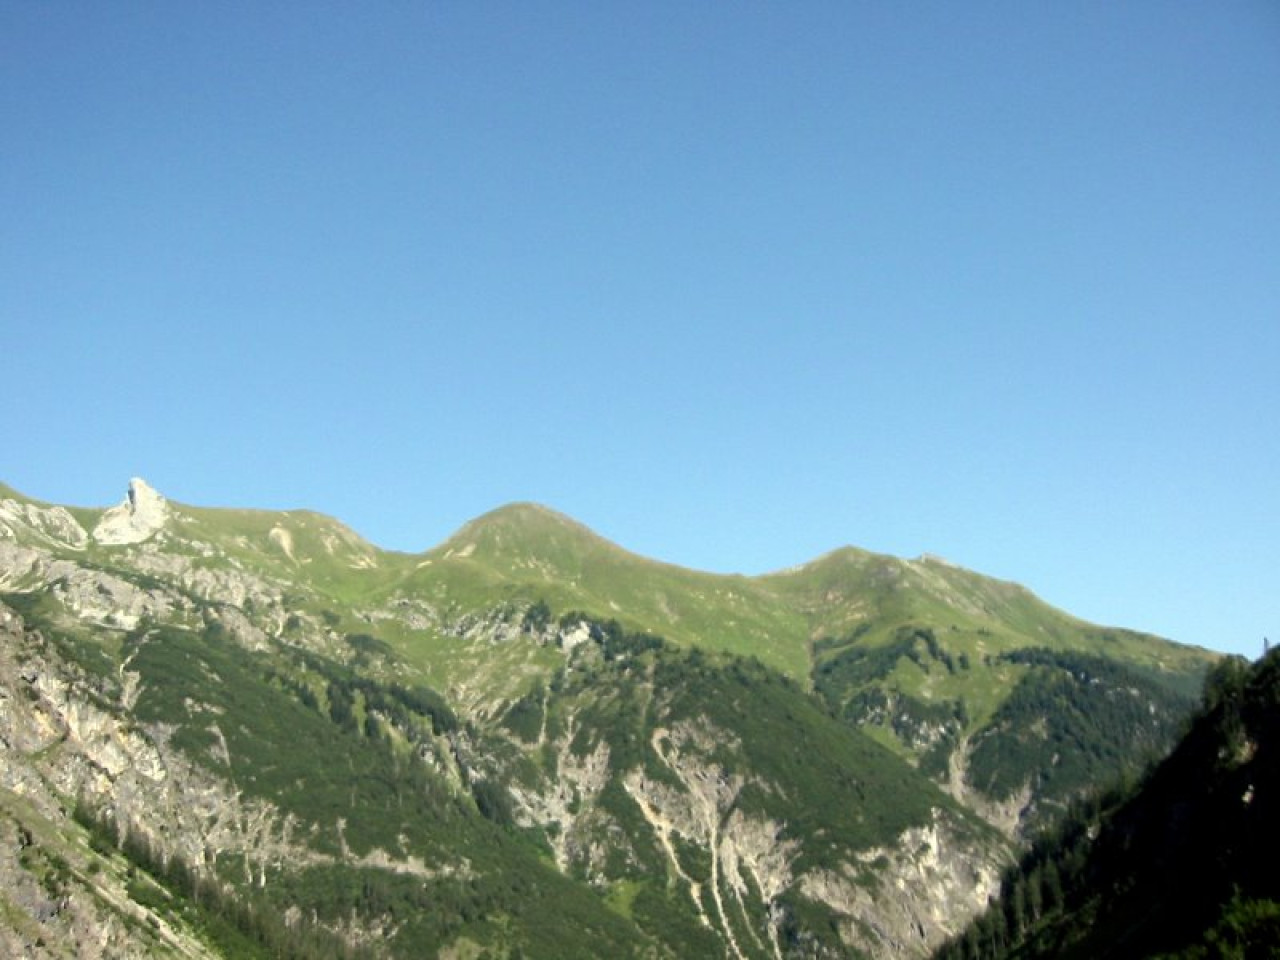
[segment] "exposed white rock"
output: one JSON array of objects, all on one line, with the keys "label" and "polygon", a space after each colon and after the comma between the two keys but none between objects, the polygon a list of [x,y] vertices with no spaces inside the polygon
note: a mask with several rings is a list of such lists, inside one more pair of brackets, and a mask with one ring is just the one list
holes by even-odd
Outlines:
[{"label": "exposed white rock", "polygon": [[133,629],[144,617],[159,618],[170,616],[187,607],[184,598],[162,588],[143,588],[111,573],[87,568],[69,560],[55,559],[49,552],[21,546],[0,539],[0,589],[41,589],[59,601],[65,609],[87,624],[120,629]]},{"label": "exposed white rock", "polygon": [[54,561],[48,564],[44,575],[50,584],[49,591],[64,607],[86,623],[132,631],[143,618],[161,619],[169,616],[183,605],[181,597],[177,597],[162,589],[146,589],[109,573],[91,570],[63,561]]},{"label": "exposed white rock", "polygon": [[589,623],[582,622],[563,630],[560,634],[561,644],[565,653],[569,654],[577,647],[590,640],[591,634]]},{"label": "exposed white rock", "polygon": [[9,540],[0,539],[0,587],[11,588],[18,585],[28,578],[37,577],[42,570],[47,553],[19,545]]},{"label": "exposed white rock", "polygon": [[214,863],[220,855],[242,857],[254,883],[261,885],[270,868],[283,864],[329,863],[329,859],[293,842],[293,821],[268,802],[243,797],[232,785],[196,764],[168,743],[173,729],[160,724],[144,727],[112,708],[110,692],[55,656],[38,633],[25,633],[20,618],[0,606],[0,699],[8,708],[0,712],[0,788],[22,796],[51,818],[67,816],[56,797],[83,797],[94,807],[110,813],[120,829],[140,831],[167,854],[178,854],[191,864]]},{"label": "exposed white rock", "polygon": [[292,535],[286,528],[276,525],[269,532],[269,538],[271,542],[280,548],[291,561],[298,563],[294,553],[294,547]]},{"label": "exposed white rock", "polygon": [[60,506],[44,507],[11,499],[0,500],[0,537],[14,538],[21,529],[25,528],[49,540],[75,548],[83,548],[87,542],[89,536],[66,508]]},{"label": "exposed white rock", "polygon": [[439,612],[432,606],[419,598],[399,595],[388,606],[359,612],[368,622],[393,621],[400,623],[409,630],[420,631],[440,629],[442,618]]},{"label": "exposed white rock", "polygon": [[140,543],[150,538],[162,528],[169,514],[167,500],[140,478],[132,478],[126,498],[120,505],[106,510],[93,531],[93,537],[98,543],[113,545]]},{"label": "exposed white rock", "polygon": [[847,918],[841,925],[841,937],[849,944],[876,958],[926,957],[948,937],[955,935],[998,892],[1000,874],[1005,862],[998,852],[974,843],[941,809],[934,809],[931,823],[905,830],[894,844],[861,852],[856,863],[847,863],[839,870],[818,869],[801,876],[800,889],[807,898],[824,903]]},{"label": "exposed white rock", "polygon": [[[754,947],[782,957],[775,900],[793,881],[791,866],[800,849],[799,842],[785,838],[785,825],[777,821],[745,814],[734,806],[747,780],[710,759],[718,750],[739,751],[740,743],[730,731],[719,729],[703,718],[695,722],[681,722],[670,730],[659,727],[653,731],[649,745],[676,781],[652,779],[639,766],[629,772],[623,785],[648,822],[667,857],[672,873],[685,883],[702,923],[724,935],[729,955],[739,958],[746,956],[730,917],[749,912],[748,901],[758,901],[768,916],[767,944],[754,929],[745,930]],[[705,850],[709,857],[709,876],[705,885],[686,874],[673,839],[675,835]],[[710,899],[711,911],[705,908],[704,892]]]},{"label": "exposed white rock", "polygon": [[973,746],[968,737],[961,739],[952,752],[948,762],[948,778],[941,786],[959,802],[968,807],[1011,840],[1017,840],[1027,827],[1034,808],[1034,795],[1029,777],[1016,791],[1003,800],[996,800],[977,790],[973,790],[968,782],[968,769]]},{"label": "exposed white rock", "polygon": [[593,850],[589,838],[591,822],[596,820],[596,801],[609,780],[609,746],[602,739],[587,756],[580,757],[573,752],[572,746],[576,732],[575,718],[570,714],[565,735],[555,744],[557,753],[556,777],[545,784],[542,792],[512,786],[511,795],[516,805],[518,821],[527,826],[556,824],[557,828],[549,836],[557,866],[567,872],[572,862],[581,857],[586,859],[589,873],[604,874],[605,848]]}]

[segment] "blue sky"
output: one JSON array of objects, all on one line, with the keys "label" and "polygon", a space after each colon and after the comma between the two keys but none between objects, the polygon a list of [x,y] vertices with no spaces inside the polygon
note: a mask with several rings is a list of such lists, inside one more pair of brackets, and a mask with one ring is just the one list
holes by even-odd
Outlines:
[{"label": "blue sky", "polygon": [[926,551],[1027,586],[1080,617],[1252,655],[1280,631],[1280,6],[1258,3],[487,3],[5,4],[0,11],[0,363],[8,427],[0,479],[39,499],[86,505],[115,503],[135,473],[178,501],[207,505],[318,508],[388,548],[425,550],[468,519],[509,500],[541,500],[642,554],[702,569],[756,573],[800,563],[845,543],[909,557]]}]

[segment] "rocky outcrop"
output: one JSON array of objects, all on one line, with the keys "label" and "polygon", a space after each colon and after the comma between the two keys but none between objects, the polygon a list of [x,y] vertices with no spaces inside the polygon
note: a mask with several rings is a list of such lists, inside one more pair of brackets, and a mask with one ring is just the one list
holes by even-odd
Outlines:
[{"label": "rocky outcrop", "polygon": [[81,795],[96,795],[100,802],[130,803],[133,783],[166,781],[165,765],[140,735],[129,731],[101,708],[102,692],[83,682],[76,694],[54,658],[45,657],[41,635],[24,630],[21,618],[0,605],[0,839],[0,956],[36,958],[75,957],[91,960],[123,960],[140,957],[216,957],[188,928],[137,903],[130,893],[123,863],[91,848],[80,826],[73,822],[67,802]]},{"label": "rocky outcrop", "polygon": [[130,899],[128,873],[117,860],[100,855],[85,843],[79,830],[64,817],[47,818],[35,810],[24,798],[0,789],[0,904],[0,956],[36,960],[75,957],[81,960],[134,960],[146,957],[165,957],[201,960],[219,957],[195,933],[171,916],[162,916]]},{"label": "rocky outcrop", "polygon": [[[48,817],[67,815],[53,797],[77,798],[108,815],[122,833],[140,832],[165,856],[177,855],[193,865],[216,862],[222,856],[241,857],[248,878],[261,884],[269,867],[283,862],[298,863],[315,859],[315,855],[291,841],[292,825],[268,802],[243,799],[237,791],[169,745],[170,731],[160,727],[144,728],[131,721],[126,708],[136,694],[136,676],[122,666],[118,681],[89,677],[60,659],[38,632],[25,630],[19,617],[0,604],[0,722],[0,787],[45,805]],[[188,710],[198,714],[202,705],[192,702]]]},{"label": "rocky outcrop", "polygon": [[1003,861],[993,849],[968,840],[946,812],[935,809],[931,823],[904,831],[893,845],[867,850],[838,870],[820,870],[806,874],[800,881],[800,891],[808,898],[823,903],[845,918],[841,926],[842,939],[875,957],[925,957],[947,939],[961,931],[969,918],[977,914],[998,891]]},{"label": "rocky outcrop", "polygon": [[953,798],[973,811],[1011,840],[1027,839],[1024,835],[1034,808],[1034,794],[1029,780],[1004,800],[995,799],[972,787],[968,782],[969,761],[972,751],[972,742],[965,737],[956,746],[949,757],[947,778],[940,784]]},{"label": "rocky outcrop", "polygon": [[30,532],[54,545],[82,549],[88,541],[88,536],[83,528],[66,508],[58,506],[46,507],[13,499],[0,500],[0,539],[14,539],[21,533]]},{"label": "rocky outcrop", "polygon": [[169,514],[167,500],[140,478],[133,478],[130,482],[127,496],[121,504],[105,511],[92,533],[93,538],[96,542],[107,545],[118,545],[140,543],[152,537],[163,527]]},{"label": "rocky outcrop", "polygon": [[0,539],[0,589],[41,589],[60,602],[65,610],[86,624],[117,629],[133,629],[143,618],[160,619],[176,615],[188,607],[181,595],[157,586],[144,587],[114,574],[56,557],[48,552]]},{"label": "rocky outcrop", "polygon": [[554,745],[556,760],[556,776],[541,792],[514,785],[511,790],[518,822],[525,826],[551,827],[547,832],[557,865],[565,873],[576,863],[584,866],[589,876],[601,879],[608,850],[601,844],[593,842],[594,829],[601,826],[601,817],[596,815],[595,802],[610,778],[608,744],[601,740],[586,756],[577,756],[572,748],[577,728],[571,715],[566,733]]},{"label": "rocky outcrop", "polygon": [[[656,834],[674,875],[684,882],[703,923],[721,932],[731,956],[743,958],[745,949],[764,949],[781,958],[776,899],[793,883],[792,862],[801,845],[794,840],[784,839],[785,825],[759,816],[749,816],[734,806],[747,779],[708,759],[717,750],[737,748],[734,735],[704,722],[682,723],[669,730],[659,727],[652,732],[650,746],[674,782],[651,778],[638,768],[631,771],[624,786]],[[676,838],[704,849],[709,860],[705,885],[688,874],[679,855]],[[769,920],[764,936],[745,924],[750,943],[740,944],[738,930],[745,928],[740,918],[751,917],[757,898]]]}]

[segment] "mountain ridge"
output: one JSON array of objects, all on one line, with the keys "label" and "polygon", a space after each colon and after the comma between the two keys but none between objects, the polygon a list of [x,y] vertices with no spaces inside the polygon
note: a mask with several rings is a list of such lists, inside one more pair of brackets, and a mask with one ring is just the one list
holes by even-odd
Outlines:
[{"label": "mountain ridge", "polygon": [[[577,536],[591,549],[602,549],[630,560],[707,577],[756,581],[777,581],[814,573],[823,568],[853,559],[862,563],[889,560],[903,565],[920,564],[967,572],[1041,599],[1035,591],[1018,581],[990,576],[929,552],[910,557],[870,550],[851,543],[835,546],[799,563],[755,573],[712,571],[637,552],[605,536],[572,515],[546,503],[532,500],[514,500],[499,504],[464,522],[437,543],[420,549],[388,548],[365,536],[338,516],[314,507],[267,508],[200,505],[164,498],[175,509],[212,518],[265,520],[271,518],[302,517],[333,525],[352,535],[380,554],[423,560],[445,553],[481,533],[489,534],[492,530],[528,527],[532,519]],[[113,507],[60,504],[32,497],[0,480],[0,497],[14,499],[40,507],[61,507],[70,511],[100,515]]]},{"label": "mountain ridge", "polygon": [[[263,572],[294,577],[300,568],[340,599],[385,598],[409,592],[425,593],[467,607],[496,589],[515,602],[545,601],[561,611],[577,608],[673,639],[757,656],[801,680],[814,662],[813,646],[859,630],[862,644],[888,644],[896,630],[909,623],[957,635],[971,654],[987,655],[1035,641],[1053,647],[1078,643],[1155,669],[1215,656],[1203,649],[1128,629],[1095,625],[1049,604],[1024,585],[927,557],[906,559],[846,544],[803,564],[760,575],[712,573],[634,553],[559,510],[530,500],[503,504],[467,522],[435,546],[415,553],[385,550],[331,515],[305,508],[284,511],[195,506],[167,500],[171,516],[158,535],[212,542]],[[61,508],[18,494],[20,499],[38,509],[80,511],[79,519],[99,521],[111,509]],[[95,550],[122,549],[95,543]]]},{"label": "mountain ridge", "polygon": [[[1170,745],[1212,656],[1153,636],[1084,623],[1022,588],[944,563],[838,548],[797,569],[756,577],[695,571],[632,554],[564,514],[527,501],[490,510],[421,554],[386,552],[324,513],[188,507],[138,485],[120,506],[89,512],[0,495],[0,694],[10,705],[0,781],[45,798],[37,826],[58,845],[44,860],[0,861],[24,890],[63,889],[55,857],[87,864],[75,829],[59,826],[59,798],[81,797],[82,825],[176,895],[221,884],[228,910],[249,904],[270,919],[301,901],[349,951],[398,929],[383,953],[408,956],[439,950],[559,957],[563,932],[532,906],[533,890],[560,890],[600,938],[576,955],[622,955],[756,958],[923,957],[983,906],[1010,854],[1090,787],[1132,772]],[[111,512],[128,536],[104,543],[91,535]],[[180,796],[224,812],[210,821],[190,817]],[[392,921],[436,902],[447,906],[404,927]],[[48,911],[34,891],[29,910]]]},{"label": "mountain ridge", "polygon": [[[933,568],[979,578],[990,587],[1036,601],[1066,618],[1090,627],[1137,632],[1153,637],[1159,636],[1117,625],[1100,625],[1079,617],[1044,600],[1036,591],[1017,580],[992,576],[928,552],[912,557],[874,551],[850,543],[836,546],[807,561],[755,574],[710,571],[635,552],[567,513],[542,502],[527,500],[508,501],[467,520],[438,543],[420,550],[401,550],[384,547],[365,536],[336,516],[310,506],[282,509],[205,506],[169,500],[174,509],[215,519],[250,518],[257,520],[301,518],[333,526],[379,554],[421,563],[464,548],[482,534],[488,539],[501,531],[528,531],[533,523],[576,538],[579,550],[604,552],[618,559],[724,581],[746,581],[764,585],[780,584],[808,577],[820,578],[832,567],[842,574],[852,566],[896,564],[904,569]],[[40,507],[54,507],[59,505],[34,498],[0,481],[0,497],[16,499]],[[83,507],[60,505],[69,511],[103,513],[111,507]],[[1196,645],[1179,642],[1178,646],[1206,650]]]}]

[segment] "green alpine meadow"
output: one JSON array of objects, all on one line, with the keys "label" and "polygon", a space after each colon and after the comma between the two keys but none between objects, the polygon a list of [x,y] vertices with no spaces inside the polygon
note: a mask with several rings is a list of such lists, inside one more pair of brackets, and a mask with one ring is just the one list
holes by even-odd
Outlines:
[{"label": "green alpine meadow", "polygon": [[[1274,687],[1272,673],[1247,675],[1208,651],[1076,619],[1021,588],[926,556],[909,560],[843,547],[796,568],[756,577],[704,574],[635,555],[549,508],[521,502],[479,517],[426,553],[386,552],[321,513],[214,509],[181,505],[135,479],[120,505],[100,510],[52,505],[0,486],[0,854],[0,952],[10,956],[298,958],[901,958],[1053,955],[1054,923],[1114,923],[1086,882],[1096,874],[1074,840],[1096,836],[1108,864],[1135,828],[1134,784],[1196,779],[1188,764],[1217,763],[1226,793],[1268,789],[1229,776],[1272,758],[1249,726]],[[1269,923],[1263,882],[1235,888],[1219,877],[1202,924]],[[1207,723],[1229,738],[1232,761],[1205,745]],[[1157,769],[1189,728],[1198,739]],[[1001,894],[1022,896],[1020,912],[1001,912]]]}]

